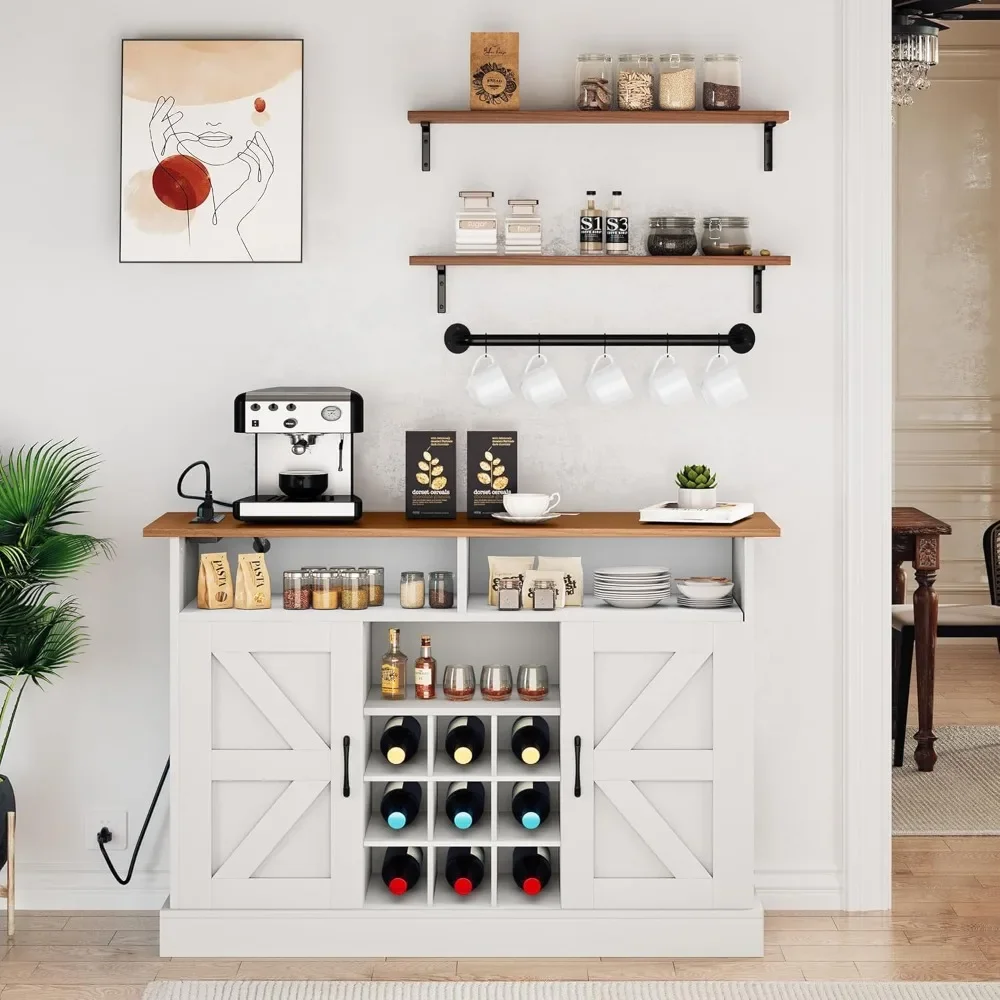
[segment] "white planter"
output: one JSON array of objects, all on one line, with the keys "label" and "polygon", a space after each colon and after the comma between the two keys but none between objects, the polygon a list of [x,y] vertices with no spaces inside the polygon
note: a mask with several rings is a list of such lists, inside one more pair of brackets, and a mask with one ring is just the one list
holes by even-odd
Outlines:
[{"label": "white planter", "polygon": [[716,489],[692,489],[678,488],[678,507],[684,509],[709,509],[716,507]]}]

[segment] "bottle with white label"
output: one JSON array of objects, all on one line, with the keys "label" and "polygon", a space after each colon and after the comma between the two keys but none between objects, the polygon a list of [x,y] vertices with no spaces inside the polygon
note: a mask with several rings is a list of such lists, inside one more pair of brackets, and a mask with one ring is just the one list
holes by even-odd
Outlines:
[{"label": "bottle with white label", "polygon": [[616,189],[612,194],[612,204],[607,214],[605,226],[605,234],[606,254],[611,255],[627,255],[629,251],[629,218],[622,206],[622,192]]},{"label": "bottle with white label", "polygon": [[596,191],[590,189],[587,193],[587,204],[580,214],[580,229],[579,234],[581,255],[604,255],[604,211],[596,207]]}]

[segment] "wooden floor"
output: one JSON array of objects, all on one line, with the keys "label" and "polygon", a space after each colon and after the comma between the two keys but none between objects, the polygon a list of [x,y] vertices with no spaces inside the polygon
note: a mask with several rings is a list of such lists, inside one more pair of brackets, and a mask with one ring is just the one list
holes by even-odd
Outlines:
[{"label": "wooden floor", "polygon": [[[399,960],[371,959],[303,961],[161,960],[158,956],[157,916],[152,913],[20,913],[16,942],[0,954],[0,1000],[139,1000],[146,984],[153,979],[345,979],[357,980],[554,979],[676,979],[1000,981],[1000,838],[897,838],[894,842],[894,900],[892,913],[869,915],[834,913],[769,913],[766,917],[764,958],[751,960],[489,960],[461,959]],[[1000,657],[994,644],[943,643],[939,648],[936,724],[1000,725]]]}]

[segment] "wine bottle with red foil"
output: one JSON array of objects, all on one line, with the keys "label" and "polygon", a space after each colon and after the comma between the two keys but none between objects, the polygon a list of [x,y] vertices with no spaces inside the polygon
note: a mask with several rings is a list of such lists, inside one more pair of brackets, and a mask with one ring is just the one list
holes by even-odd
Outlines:
[{"label": "wine bottle with red foil", "polygon": [[414,888],[420,879],[423,865],[423,850],[418,847],[388,847],[384,856],[381,873],[383,881],[393,895],[402,895]]},{"label": "wine bottle with red foil", "polygon": [[514,755],[525,764],[536,765],[547,756],[550,748],[550,733],[548,724],[545,717],[523,716],[513,722],[511,737],[511,748]]},{"label": "wine bottle with red foil", "polygon": [[386,721],[380,740],[380,751],[390,764],[401,765],[415,756],[419,747],[422,729],[418,720],[409,716],[394,716]]},{"label": "wine bottle with red foil", "polygon": [[515,847],[513,853],[513,868],[512,872],[514,880],[521,890],[528,895],[537,895],[543,890],[550,880],[552,871],[550,854],[548,849],[544,847]]},{"label": "wine bottle with red foil", "polygon": [[485,746],[485,726],[479,718],[470,716],[463,716],[452,719],[447,728],[445,747],[448,754],[457,764],[468,765],[477,759],[482,753]]},{"label": "wine bottle with red foil", "polygon": [[529,782],[515,783],[512,792],[512,812],[516,820],[527,830],[534,830],[540,827],[548,818],[550,811],[550,789],[546,782]]},{"label": "wine bottle with red foil", "polygon": [[415,782],[393,782],[385,784],[380,804],[380,811],[388,826],[394,830],[401,830],[411,824],[416,818],[420,808],[422,797],[422,786]]},{"label": "wine bottle with red foil", "polygon": [[479,847],[462,847],[449,848],[446,858],[445,877],[457,895],[468,895],[475,891],[482,882],[485,872],[485,851]]},{"label": "wine bottle with red foil", "polygon": [[483,783],[474,781],[472,782],[461,781],[448,784],[446,800],[446,812],[456,829],[467,830],[474,826],[483,816],[485,805],[485,789]]}]

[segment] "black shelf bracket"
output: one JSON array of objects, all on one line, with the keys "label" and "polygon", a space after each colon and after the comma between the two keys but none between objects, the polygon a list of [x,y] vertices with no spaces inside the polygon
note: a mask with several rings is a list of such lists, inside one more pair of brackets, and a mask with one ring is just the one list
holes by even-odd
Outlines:
[{"label": "black shelf bracket", "polygon": [[422,167],[422,172],[429,172],[431,168],[431,127],[429,122],[421,122],[421,145]]},{"label": "black shelf bracket", "polygon": [[[764,168],[765,172],[773,172],[773,154],[774,132],[777,123],[773,121],[764,122]],[[429,170],[429,167],[424,168]]]},{"label": "black shelf bracket", "polygon": [[762,313],[762,278],[766,266],[758,264],[753,266],[753,311],[756,315]]},{"label": "black shelf bracket", "polygon": [[446,312],[446,265],[436,265],[437,275],[437,311],[440,315]]},{"label": "black shelf bracket", "polygon": [[686,346],[728,348],[739,355],[749,353],[755,345],[755,332],[748,324],[736,324],[727,333],[709,334],[522,334],[473,334],[467,326],[457,323],[449,325],[444,334],[444,344],[451,353],[461,354],[473,347],[504,346],[526,347],[537,349],[542,346],[557,347],[583,347],[629,346],[669,348]]}]

